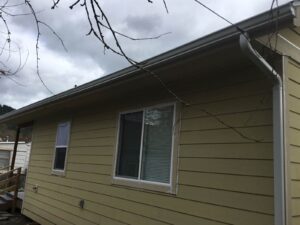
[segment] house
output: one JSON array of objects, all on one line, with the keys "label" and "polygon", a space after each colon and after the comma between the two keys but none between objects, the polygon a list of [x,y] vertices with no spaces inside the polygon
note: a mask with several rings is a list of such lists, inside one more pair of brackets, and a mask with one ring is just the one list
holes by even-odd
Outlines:
[{"label": "house", "polygon": [[[19,142],[18,143],[18,147],[16,155],[15,163],[15,167],[21,167],[22,169],[22,173],[23,175],[26,171],[28,167],[29,158],[31,146],[31,143],[27,143],[23,141]],[[6,142],[0,142],[0,169],[6,167],[8,167],[11,163],[12,157],[13,159],[13,154],[14,142],[8,141],[4,141]]]},{"label": "house", "polygon": [[227,224],[246,225],[300,225],[300,23],[300,1],[294,1],[274,9],[274,14],[267,12],[209,35],[145,61],[142,65],[146,70],[130,67],[4,115],[0,119],[0,123],[14,124],[22,127],[31,124],[33,128],[32,145],[22,213],[41,224],[78,225],[168,225],[223,225]]}]

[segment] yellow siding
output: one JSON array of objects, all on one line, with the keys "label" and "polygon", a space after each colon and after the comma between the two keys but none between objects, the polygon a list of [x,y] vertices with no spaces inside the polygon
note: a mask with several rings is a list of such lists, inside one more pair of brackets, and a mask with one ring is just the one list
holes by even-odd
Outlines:
[{"label": "yellow siding", "polygon": [[286,98],[287,102],[288,134],[288,149],[289,159],[288,170],[289,174],[290,208],[291,224],[296,225],[300,224],[300,64],[286,57],[285,60],[284,67],[286,78]]},{"label": "yellow siding", "polygon": [[[111,181],[113,156],[116,140],[117,113],[121,110],[117,105],[110,110],[104,111],[105,105],[91,113],[85,111],[72,114],[72,125],[67,167],[65,177],[51,175],[51,170],[57,121],[66,119],[58,116],[38,121],[34,124],[33,146],[26,186],[26,193],[23,209],[24,214],[43,224],[61,224],[88,225],[92,224],[111,225],[165,225],[169,224],[180,225],[223,225],[227,224],[246,225],[273,225],[273,165],[272,142],[272,105],[271,88],[268,81],[252,79],[252,74],[241,72],[240,75],[245,77],[244,81],[235,84],[233,79],[229,82],[230,76],[226,77],[225,86],[211,84],[211,88],[207,90],[202,82],[197,83],[193,88],[185,89],[178,87],[178,93],[192,105],[181,107],[180,149],[179,153],[177,193],[174,195],[120,186],[112,185]],[[85,199],[85,208],[81,210],[78,206],[80,199]],[[39,186],[38,193],[32,191],[33,184]],[[134,108],[133,104],[127,107]]]}]

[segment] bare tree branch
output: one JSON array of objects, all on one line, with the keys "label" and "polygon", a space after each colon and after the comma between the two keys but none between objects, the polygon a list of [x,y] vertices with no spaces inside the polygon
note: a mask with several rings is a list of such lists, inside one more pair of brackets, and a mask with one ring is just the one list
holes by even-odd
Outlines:
[{"label": "bare tree branch", "polygon": [[35,21],[36,25],[37,32],[36,41],[36,73],[39,79],[43,85],[48,91],[49,93],[54,94],[48,87],[43,80],[40,74],[39,65],[39,59],[40,61],[39,54],[39,41],[41,33],[40,32],[39,21],[31,4],[29,1],[30,0],[25,0],[25,2],[28,6],[31,11]]},{"label": "bare tree branch", "polygon": [[26,87],[28,86],[21,83],[9,76],[3,76],[8,79],[9,79],[19,86]]},{"label": "bare tree branch", "polygon": [[4,24],[6,29],[7,35],[6,42],[8,43],[8,47],[9,49],[8,53],[7,62],[10,58],[11,54],[11,33],[8,25],[6,20],[3,15],[1,11],[0,13],[0,18]]},{"label": "bare tree branch", "polygon": [[61,0],[53,0],[53,6],[50,8],[52,9],[56,8],[60,1]]},{"label": "bare tree branch", "polygon": [[[162,0],[164,5],[164,7],[167,13],[169,13],[169,11],[167,5],[166,0]],[[150,3],[154,3],[153,2],[152,0],[147,0],[149,4]]]},{"label": "bare tree branch", "polygon": [[249,137],[241,132],[241,131],[237,130],[239,129],[228,124],[222,120],[217,116],[203,108],[201,109],[199,109],[203,112],[214,118],[214,119],[223,125],[227,128],[231,129],[233,131],[237,134],[244,139],[248,140],[252,142],[255,142],[260,143],[264,141],[263,139],[257,139]]},{"label": "bare tree branch", "polygon": [[[40,73],[39,62],[40,58],[39,53],[39,44],[41,33],[40,28],[40,24],[41,24],[50,30],[57,39],[58,39],[65,50],[66,52],[67,50],[67,49],[62,39],[52,27],[46,23],[38,19],[38,18],[34,9],[29,0],[25,0],[26,5],[28,6],[31,12],[30,15],[33,15],[36,26],[37,31],[36,42],[36,47],[35,45],[36,53],[36,73],[39,79],[43,85],[48,91],[49,93],[54,94],[49,88],[44,81]],[[59,0],[55,0],[54,3],[53,8],[55,8],[59,2]]]},{"label": "bare tree branch", "polygon": [[[114,33],[120,36],[124,37],[133,41],[138,41],[151,40],[158,39],[166,35],[171,34],[171,32],[167,32],[162,34],[156,35],[158,36],[146,37],[132,37],[128,35],[115,30],[113,30]],[[110,30],[110,28],[104,24],[100,22],[103,27]]]},{"label": "bare tree branch", "polygon": [[[73,4],[68,7],[72,10],[75,6],[82,7],[84,9],[89,26],[89,31],[86,35],[92,35],[103,45],[104,51],[108,50],[124,58],[129,64],[142,71],[150,75],[159,82],[162,87],[172,96],[178,101],[187,106],[191,105],[179,96],[167,85],[159,74],[133,59],[126,52],[121,44],[119,38],[125,38],[134,41],[151,40],[160,38],[165,35],[170,34],[170,32],[151,37],[134,37],[114,29],[108,17],[102,7],[99,0],[74,0]],[[48,29],[52,32],[52,33],[59,41],[64,49],[67,50],[62,38],[58,34],[52,27],[38,18],[37,13],[29,0],[25,0],[25,3],[12,5],[8,5],[8,0],[0,5],[0,19],[5,27],[5,32],[0,31],[0,33],[5,33],[5,40],[2,47],[0,49],[0,56],[6,52],[8,52],[8,60],[12,51],[11,46],[11,33],[7,22],[6,17],[24,16],[31,15],[33,16],[37,31],[35,48],[36,56],[36,72],[39,79],[45,88],[52,94],[54,93],[47,87],[46,82],[44,82],[40,73],[39,62],[40,58],[39,53],[39,46],[41,34],[40,24]],[[23,61],[20,47],[17,44],[19,56],[19,62],[15,70],[10,69],[5,62],[0,61],[1,68],[0,69],[0,77],[5,77],[20,86],[26,86],[14,79],[13,75],[15,75],[21,70],[22,70],[28,59],[28,53],[24,63]],[[259,140],[246,135],[238,128],[228,124],[212,113],[208,111],[203,107],[202,111],[206,113],[208,116],[212,117],[224,126],[228,128],[246,140],[254,142],[261,142],[264,140]],[[21,5],[26,5],[30,11],[29,13],[13,13],[7,8],[10,7],[23,6]],[[193,0],[209,10],[213,13],[234,26],[235,25],[209,8],[198,0]],[[54,0],[51,9],[57,8],[61,0]],[[169,12],[166,0],[162,0],[167,14]],[[271,10],[274,4],[279,2],[276,0],[272,0],[272,3]],[[111,44],[111,39],[109,39],[110,35],[111,35],[114,44]],[[151,0],[146,0],[150,3],[154,2]],[[239,31],[240,29],[236,26]]]},{"label": "bare tree branch", "polygon": [[[21,16],[25,16],[32,15],[32,12],[26,13],[12,13],[5,11],[7,10],[1,9],[0,10],[1,12],[7,15],[12,17]],[[40,12],[35,12],[36,14]]]},{"label": "bare tree branch", "polygon": [[[143,71],[151,75],[160,82],[161,85],[174,97],[180,102],[184,104],[185,105],[189,105],[189,103],[188,103],[179,97],[175,92],[170,89],[160,77],[154,72],[145,68],[140,64],[128,56],[127,55],[124,51],[117,37],[116,33],[112,27],[108,18],[97,0],[90,0],[90,4],[91,4],[94,15],[95,21],[98,28],[98,31],[101,37],[102,42],[103,42],[105,47],[118,54],[124,57],[129,63],[142,71]],[[111,32],[112,35],[118,50],[116,50],[109,45],[105,42],[101,27],[101,23],[98,18],[100,17],[97,15],[96,8],[101,13],[101,17],[105,22]]]},{"label": "bare tree branch", "polygon": [[65,45],[63,40],[62,39],[52,27],[46,23],[41,21],[38,22],[43,25],[49,29],[53,34],[60,42],[66,52],[68,51]]},{"label": "bare tree branch", "polygon": [[0,8],[5,8],[16,7],[24,5],[26,5],[26,3],[22,3],[9,5],[8,4],[7,5],[8,1],[5,1],[7,2],[2,5],[0,5]]},{"label": "bare tree branch", "polygon": [[81,0],[77,0],[77,1],[73,3],[73,4],[69,6],[70,9],[74,9],[72,8],[77,5],[80,1]]},{"label": "bare tree branch", "polygon": [[163,0],[164,6],[167,13],[169,13],[168,6],[167,8],[166,0]]}]

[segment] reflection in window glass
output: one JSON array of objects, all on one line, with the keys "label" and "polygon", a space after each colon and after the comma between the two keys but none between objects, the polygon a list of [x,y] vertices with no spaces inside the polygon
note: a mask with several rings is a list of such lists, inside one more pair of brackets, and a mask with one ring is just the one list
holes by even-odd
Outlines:
[{"label": "reflection in window glass", "polygon": [[168,105],[168,106],[149,108],[142,111],[132,113],[122,114],[120,118],[119,141],[116,171],[117,176],[125,177],[149,181],[165,183],[170,183],[170,174],[173,134],[174,110],[174,105]]},{"label": "reflection in window glass", "polygon": [[173,106],[169,106],[167,107],[150,109],[145,111],[144,136],[143,135],[142,164],[142,172],[141,179],[151,181],[161,182],[165,183],[169,183],[170,177],[171,150],[172,146],[172,138],[173,116]]},{"label": "reflection in window glass", "polygon": [[140,151],[141,139],[142,129],[143,111],[139,112],[131,113],[121,115],[120,122],[119,146],[119,154],[118,165],[116,175],[126,177],[137,178],[138,177],[139,167],[139,161]]},{"label": "reflection in window glass", "polygon": [[58,125],[56,137],[56,143],[54,157],[53,169],[56,170],[64,170],[65,168],[65,164],[67,151],[69,138],[70,132],[70,122],[59,123]]}]

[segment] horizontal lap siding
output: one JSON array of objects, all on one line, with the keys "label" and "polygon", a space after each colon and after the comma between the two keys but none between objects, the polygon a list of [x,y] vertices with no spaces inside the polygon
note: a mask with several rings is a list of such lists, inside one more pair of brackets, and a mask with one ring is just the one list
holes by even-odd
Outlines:
[{"label": "horizontal lap siding", "polygon": [[300,64],[294,61],[290,60],[286,58],[284,66],[286,77],[287,102],[288,110],[287,114],[288,118],[288,138],[289,164],[290,179],[291,210],[292,224],[296,225],[300,224]]},{"label": "horizontal lap siding", "polygon": [[[181,128],[179,140],[178,175],[177,194],[173,195],[147,191],[137,189],[111,185],[112,165],[116,142],[117,108],[107,112],[96,111],[91,114],[85,113],[77,113],[72,118],[71,136],[65,177],[59,177],[51,175],[51,170],[57,122],[60,118],[36,123],[34,129],[33,145],[26,188],[26,195],[23,210],[24,214],[29,216],[44,224],[57,224],[148,225],[184,224],[195,225],[222,225],[226,224],[249,225],[273,224],[273,185],[272,124],[271,91],[266,80],[250,80],[236,84],[230,84],[206,91],[194,89],[190,91],[184,90],[178,91],[191,105],[181,107]],[[78,204],[81,199],[85,200],[84,209],[79,209]],[[31,191],[34,184],[39,186],[38,193]]]}]

